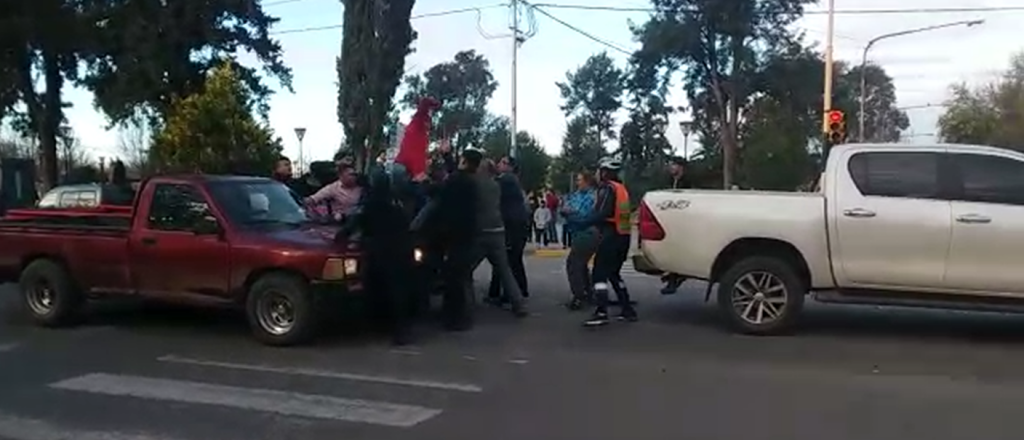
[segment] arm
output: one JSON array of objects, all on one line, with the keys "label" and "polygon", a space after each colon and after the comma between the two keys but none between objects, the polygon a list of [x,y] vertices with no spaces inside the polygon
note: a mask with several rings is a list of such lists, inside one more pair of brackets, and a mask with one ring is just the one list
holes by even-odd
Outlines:
[{"label": "arm", "polygon": [[611,187],[607,185],[603,185],[597,190],[596,199],[596,205],[594,211],[589,215],[582,219],[580,223],[587,226],[595,226],[599,225],[614,214],[615,208],[615,197]]},{"label": "arm", "polygon": [[312,195],[307,198],[307,202],[319,203],[332,197],[332,193],[333,189],[337,182],[335,182],[324,186],[317,191]]}]

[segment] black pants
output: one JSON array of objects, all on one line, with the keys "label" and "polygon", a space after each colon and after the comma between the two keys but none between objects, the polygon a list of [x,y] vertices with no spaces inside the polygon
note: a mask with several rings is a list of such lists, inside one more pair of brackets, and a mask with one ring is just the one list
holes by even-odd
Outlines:
[{"label": "black pants", "polygon": [[[528,283],[524,261],[524,254],[525,248],[528,238],[528,226],[524,225],[520,227],[506,229],[506,247],[510,268],[524,298],[529,296],[528,287]],[[492,270],[491,278],[488,293],[489,298],[496,299],[501,297],[501,287],[500,277]]]},{"label": "black pants", "polygon": [[561,232],[561,242],[564,248],[568,248],[572,246],[572,238],[570,228],[563,225],[563,228]]},{"label": "black pants", "polygon": [[415,306],[415,291],[411,283],[415,278],[415,269],[412,257],[413,246],[400,246],[390,243],[371,243],[367,250],[367,289],[373,296],[372,304],[376,317],[382,319],[394,336],[404,336],[409,330],[412,324]]},{"label": "black pants", "polygon": [[443,282],[443,297],[442,314],[445,325],[463,327],[472,324],[472,319],[469,298],[470,293],[466,288],[467,280],[471,279],[475,253],[474,243],[470,242],[450,245],[446,247],[445,252],[446,258],[443,264],[441,275]]},{"label": "black pants", "polygon": [[602,232],[602,236],[595,256],[592,277],[595,287],[595,298],[598,310],[605,311],[609,303],[608,292],[609,288],[614,290],[618,301],[624,308],[630,307],[631,301],[628,291],[621,275],[622,266],[628,256],[631,236],[627,234],[619,234],[610,228],[605,228]]}]

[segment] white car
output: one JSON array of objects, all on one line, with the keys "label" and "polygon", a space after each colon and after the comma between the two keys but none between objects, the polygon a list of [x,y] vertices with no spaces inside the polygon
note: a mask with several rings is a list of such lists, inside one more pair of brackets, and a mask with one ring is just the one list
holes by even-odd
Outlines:
[{"label": "white car", "polygon": [[648,192],[642,201],[638,224],[642,252],[633,258],[636,269],[649,273],[673,273],[709,281],[708,295],[717,283],[717,302],[723,315],[737,331],[754,334],[775,334],[790,328],[801,312],[807,295],[825,302],[1024,312],[1024,154],[1004,149],[967,145],[849,144],[832,149],[816,193],[744,191],[670,190]]}]

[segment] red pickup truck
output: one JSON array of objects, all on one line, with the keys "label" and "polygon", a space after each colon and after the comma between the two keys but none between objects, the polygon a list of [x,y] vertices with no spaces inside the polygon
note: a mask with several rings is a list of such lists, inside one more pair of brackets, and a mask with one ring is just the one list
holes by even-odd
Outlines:
[{"label": "red pickup truck", "polygon": [[266,178],[222,176],[157,177],[142,183],[130,212],[88,213],[55,211],[0,219],[0,283],[18,281],[25,308],[35,322],[50,327],[71,323],[82,313],[85,300],[119,294],[202,306],[223,305],[243,307],[255,338],[269,345],[291,345],[303,342],[314,335],[325,302],[361,290],[359,250],[354,243],[336,237],[338,228],[312,224],[285,186]]}]

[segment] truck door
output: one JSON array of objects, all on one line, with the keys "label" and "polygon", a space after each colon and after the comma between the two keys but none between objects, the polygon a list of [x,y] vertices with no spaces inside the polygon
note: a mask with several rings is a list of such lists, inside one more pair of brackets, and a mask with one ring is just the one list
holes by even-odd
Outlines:
[{"label": "truck door", "polygon": [[137,222],[138,227],[133,231],[130,245],[132,273],[136,287],[141,294],[160,296],[180,296],[188,294],[217,295],[227,295],[229,287],[230,265],[230,246],[220,233],[219,223],[203,193],[190,184],[168,183],[154,183],[149,211],[136,213],[147,217]]},{"label": "truck door", "polygon": [[942,199],[939,171],[942,151],[862,151],[852,151],[845,169],[839,169],[833,201],[836,232],[833,253],[841,283],[853,287],[878,288],[938,288],[942,286],[951,231],[950,202]]},{"label": "truck door", "polygon": [[952,231],[946,275],[946,285],[952,289],[990,293],[1003,293],[1024,294],[1024,161],[1009,154],[955,153],[950,155],[955,182],[952,198]]}]

